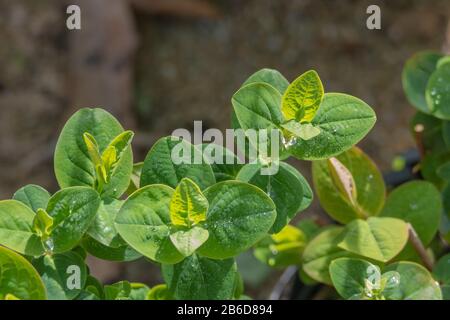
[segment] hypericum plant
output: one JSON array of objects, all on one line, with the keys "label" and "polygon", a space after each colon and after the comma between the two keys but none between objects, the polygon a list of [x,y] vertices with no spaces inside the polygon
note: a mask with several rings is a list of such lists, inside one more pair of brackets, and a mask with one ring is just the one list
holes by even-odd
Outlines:
[{"label": "hypericum plant", "polygon": [[[441,238],[447,245],[450,241],[450,57],[437,52],[425,51],[416,54],[407,61],[404,67],[402,77],[405,94],[411,104],[418,110],[411,122],[411,131],[417,143],[421,158],[417,168],[423,178],[434,184],[441,191],[443,202],[443,213],[440,225]],[[440,282],[444,298],[450,300],[450,294],[448,286],[450,284],[448,263],[450,256],[446,255],[439,259],[433,269],[435,277]]]},{"label": "hypericum plant", "polygon": [[442,295],[439,286],[428,271],[421,264],[431,268],[426,247],[431,244],[437,233],[441,216],[442,206],[439,191],[431,183],[423,181],[408,182],[392,191],[387,198],[385,185],[382,176],[374,164],[360,149],[354,147],[333,158],[312,162],[313,178],[316,192],[323,208],[339,225],[316,226],[309,221],[303,221],[296,227],[290,226],[261,243],[255,250],[256,257],[274,267],[284,267],[288,265],[298,265],[301,270],[300,276],[305,283],[318,282],[333,286],[342,297],[348,299],[441,299]]},{"label": "hypericum plant", "polygon": [[[347,277],[363,263],[384,276],[381,288],[363,281],[364,292],[351,291],[353,297],[357,295],[404,298],[414,294],[404,290],[396,295],[385,295],[385,291],[394,280],[384,274],[403,277],[412,268],[424,273],[423,281],[433,289],[430,297],[440,297],[439,288],[435,289],[426,270],[416,264],[385,264],[402,252],[407,252],[408,222],[414,225],[416,216],[409,221],[401,203],[392,195],[392,208],[386,205],[379,215],[384,199],[384,185],[378,171],[362,152],[352,147],[367,134],[376,121],[375,113],[366,103],[352,96],[339,93],[326,93],[316,72],[308,71],[290,83],[276,70],[263,69],[251,76],[232,98],[234,128],[261,130],[273,129],[280,133],[279,152],[284,160],[291,155],[299,159],[314,160],[316,188],[327,211],[338,221],[348,226],[319,229],[313,223],[304,222],[299,229],[288,224],[295,215],[308,207],[313,199],[313,193],[306,179],[292,166],[269,154],[249,164],[212,162],[219,157],[236,159],[235,152],[213,144],[197,145],[176,137],[164,137],[155,143],[142,163],[133,164],[131,145],[133,133],[124,130],[114,117],[102,109],[82,109],[70,118],[61,133],[55,151],[55,172],[61,190],[52,195],[39,186],[29,185],[18,190],[12,200],[0,201],[0,244],[6,247],[0,249],[0,298],[13,299],[244,299],[242,283],[234,257],[256,245],[256,254],[272,265],[301,264],[308,277],[334,285],[345,298],[349,294],[345,288],[341,289],[342,277]],[[102,259],[117,261],[130,261],[145,257],[161,265],[165,283],[150,289],[146,285],[124,281],[104,286],[90,274],[85,262],[87,253]],[[435,234],[435,219],[429,219],[421,226],[423,216],[417,216],[417,231],[428,243]],[[440,202],[435,199],[435,188],[424,182],[413,189],[424,197],[440,212]],[[274,162],[279,163],[279,170],[273,175],[262,175],[262,170]],[[338,257],[356,257],[370,261],[336,261],[328,272],[329,264]],[[172,160],[172,153],[188,149],[181,162]],[[244,154],[258,146],[249,138]],[[408,282],[400,280],[400,286],[412,287]],[[422,213],[421,203],[413,202]]]}]

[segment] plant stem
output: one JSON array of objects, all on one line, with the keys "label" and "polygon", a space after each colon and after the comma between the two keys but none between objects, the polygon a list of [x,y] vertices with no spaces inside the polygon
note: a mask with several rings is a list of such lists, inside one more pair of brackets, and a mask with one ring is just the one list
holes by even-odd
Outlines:
[{"label": "plant stem", "polygon": [[425,148],[423,142],[423,133],[425,128],[423,124],[416,124],[414,127],[414,136],[415,140],[420,156],[421,159],[423,159],[425,155]]},{"label": "plant stem", "polygon": [[425,266],[428,270],[432,271],[433,267],[433,262],[422,242],[418,236],[412,225],[408,223],[409,240],[412,245],[416,251],[419,255]]}]

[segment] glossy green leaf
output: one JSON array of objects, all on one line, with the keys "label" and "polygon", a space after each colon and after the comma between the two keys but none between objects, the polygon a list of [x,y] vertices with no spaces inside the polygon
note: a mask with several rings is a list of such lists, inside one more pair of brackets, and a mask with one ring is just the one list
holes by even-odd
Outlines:
[{"label": "glossy green leaf", "polygon": [[236,284],[236,279],[237,267],[234,259],[218,260],[214,260],[199,256],[194,254],[183,261],[175,265],[163,265],[162,270],[164,278],[168,286],[170,292],[176,299],[191,300],[215,300],[232,299]]},{"label": "glossy green leaf", "polygon": [[206,213],[208,209],[208,202],[198,186],[193,181],[188,178],[183,178],[177,186],[172,196],[170,204],[170,217],[173,225],[190,227],[199,223],[206,219]]},{"label": "glossy green leaf", "polygon": [[49,238],[53,225],[53,218],[50,216],[48,214],[44,209],[38,208],[35,216],[33,220],[33,231],[43,240],[45,240]]},{"label": "glossy green leaf", "polygon": [[[114,138],[124,132],[123,128],[115,118],[107,112],[101,109],[86,109],[81,109],[70,118],[63,129],[57,143],[54,160],[56,177],[61,188],[76,186],[85,186],[94,187],[96,182],[96,167],[91,158],[83,136],[86,133],[93,137],[98,145],[100,155],[104,151]],[[102,196],[117,198],[121,196],[128,187],[133,164],[131,147],[127,147],[116,166],[109,182],[103,186]]]},{"label": "glossy green leaf", "polygon": [[164,184],[174,188],[178,185],[182,178],[188,178],[194,181],[202,190],[215,183],[214,175],[210,165],[206,163],[204,158],[200,149],[186,141],[176,137],[163,137],[155,143],[145,158],[142,170],[140,184],[141,187],[152,184]]},{"label": "glossy green leaf", "polygon": [[376,119],[375,113],[366,103],[359,99],[349,95],[338,93],[326,93],[319,109],[311,124],[320,128],[320,134],[309,140],[303,140],[294,137],[285,143],[287,151],[295,157],[306,160],[316,160],[328,158],[335,156],[347,150],[360,141],[371,129],[375,123]]},{"label": "glossy green leaf", "polygon": [[95,217],[88,229],[87,234],[99,242],[106,246],[115,247],[121,246],[125,244],[116,230],[114,223],[116,216],[120,209],[124,201],[122,200],[109,199],[102,201]]},{"label": "glossy green leaf", "polygon": [[387,199],[385,206],[379,216],[397,218],[410,223],[414,228],[421,240],[425,246],[429,244],[435,235],[439,227],[441,216],[442,207],[441,196],[439,192],[433,184],[425,181],[413,181],[404,184],[392,191]]},{"label": "glossy green leaf", "polygon": [[169,206],[174,190],[168,186],[162,185],[150,185],[140,189],[131,195],[123,205],[116,218],[116,229],[124,240],[134,249],[145,256],[151,259],[162,263],[173,264],[181,261],[184,257],[175,247],[170,239],[170,219]]},{"label": "glossy green leaf", "polygon": [[350,172],[353,178],[356,189],[357,199],[357,205],[356,207],[343,197],[338,187],[334,182],[328,165],[326,160],[313,162],[312,169],[314,186],[321,205],[328,214],[334,219],[342,223],[347,223],[359,217],[363,217],[377,215],[383,207],[385,200],[385,186],[383,178],[380,172],[372,160],[356,146],[336,157]]},{"label": "glossy green leaf", "polygon": [[351,252],[377,261],[386,262],[390,260],[400,253],[408,241],[408,227],[406,223],[400,219],[385,217],[380,218],[376,217],[370,217],[367,221],[359,219],[354,220],[347,225],[344,232],[345,235],[341,242],[337,245],[343,249]]},{"label": "glossy green leaf", "polygon": [[324,91],[322,83],[316,71],[310,70],[301,75],[291,83],[283,95],[281,109],[285,119],[289,120],[294,119],[300,122],[311,122],[315,116],[324,96]]},{"label": "glossy green leaf", "polygon": [[66,252],[66,253],[51,255],[46,255],[33,261],[34,266],[40,275],[46,288],[47,295],[49,300],[69,300],[73,299],[80,294],[82,288],[84,288],[87,276],[87,268],[82,258],[76,252]]},{"label": "glossy green leaf", "polygon": [[404,66],[402,74],[402,82],[404,91],[407,98],[410,103],[419,110],[426,113],[430,113],[425,97],[425,91],[431,74],[435,71],[437,62],[442,56],[441,54],[433,52],[419,52],[409,59]]},{"label": "glossy green leaf", "polygon": [[107,246],[88,236],[83,239],[81,243],[83,247],[87,252],[93,256],[103,260],[114,261],[133,261],[138,259],[142,257],[142,255],[127,244],[126,243],[122,245],[114,247]]},{"label": "glossy green leaf", "polygon": [[384,293],[387,299],[398,300],[442,300],[442,294],[438,283],[434,280],[429,272],[421,265],[411,262],[404,261],[392,264],[387,266],[383,271],[396,271],[400,276],[399,285]]},{"label": "glossy green leaf", "polygon": [[33,229],[33,222],[36,214],[26,205],[16,200],[4,200],[0,202],[0,244],[23,254],[31,256],[41,256],[45,251],[40,239]]},{"label": "glossy green leaf", "polygon": [[441,119],[450,120],[450,87],[448,84],[450,81],[450,63],[444,64],[431,74],[427,85],[425,94],[428,107],[431,113],[435,116]]},{"label": "glossy green leaf", "polygon": [[40,208],[45,209],[51,196],[49,192],[43,188],[37,185],[26,185],[15,192],[12,199],[22,202],[30,208],[35,212]]},{"label": "glossy green leaf", "polygon": [[277,89],[280,94],[283,94],[286,90],[288,88],[289,84],[288,80],[279,72],[277,70],[264,68],[256,72],[249,77],[244,83],[242,87],[252,83],[264,83],[268,84]]},{"label": "glossy green leaf", "polygon": [[89,227],[96,215],[101,201],[97,192],[91,188],[87,187],[72,187],[63,189],[53,195],[49,201],[46,212],[53,218],[53,224],[50,238],[46,242],[47,249],[55,253],[61,253],[70,250],[77,245]]},{"label": "glossy green leaf", "polygon": [[246,183],[235,181],[226,181],[214,185],[210,188],[206,189],[204,193],[209,202],[209,208],[204,226],[209,232],[209,238],[198,250],[199,254],[215,259],[223,259],[232,257],[247,249],[264,237],[274,223],[276,216],[275,206],[273,202],[263,191],[256,187]]},{"label": "glossy green leaf", "polygon": [[95,138],[90,133],[86,132],[84,133],[83,134],[83,139],[85,143],[88,154],[94,166],[94,167],[101,166],[102,164],[102,158],[99,151],[99,146]]},{"label": "glossy green leaf", "polygon": [[115,137],[105,149],[102,154],[102,161],[108,173],[109,172],[113,172],[116,166],[118,161],[122,158],[123,155],[128,149],[134,136],[134,132],[128,130],[121,133]]},{"label": "glossy green leaf", "polygon": [[283,117],[280,110],[281,99],[281,95],[273,86],[263,83],[251,83],[240,88],[232,97],[232,104],[240,125],[244,129],[270,129],[275,128],[283,122]]},{"label": "glossy green leaf", "polygon": [[308,276],[317,281],[331,285],[331,279],[329,273],[329,264],[335,259],[342,257],[349,257],[356,256],[348,252],[337,247],[343,236],[343,228],[341,227],[332,226],[325,229],[315,236],[307,245],[303,253],[302,259],[303,261],[303,269]]},{"label": "glossy green leaf", "polygon": [[172,242],[177,249],[183,256],[187,257],[191,255],[207,240],[209,235],[208,231],[198,226],[195,226],[190,229],[186,230],[180,230],[176,231],[169,236]]},{"label": "glossy green leaf", "polygon": [[4,247],[0,247],[0,301],[11,295],[22,300],[45,300],[47,297],[44,285],[36,270],[33,267],[25,258],[14,252]]},{"label": "glossy green leaf", "polygon": [[[277,216],[275,221],[271,229],[271,233],[279,232],[295,215],[301,208],[303,204],[304,194],[303,188],[306,182],[305,178],[295,168],[284,162],[280,162],[278,172],[273,175],[262,175],[261,170],[262,166],[258,164],[248,164],[243,167],[239,173],[236,179],[245,182],[255,185],[265,192],[272,199],[276,206]],[[310,196],[309,189],[307,196]]]},{"label": "glossy green leaf", "polygon": [[363,299],[371,298],[372,292],[371,287],[377,285],[376,281],[381,280],[381,275],[379,267],[365,260],[348,258],[340,258],[331,262],[329,269],[333,285],[341,297],[345,299],[353,299],[356,297],[360,297]]}]

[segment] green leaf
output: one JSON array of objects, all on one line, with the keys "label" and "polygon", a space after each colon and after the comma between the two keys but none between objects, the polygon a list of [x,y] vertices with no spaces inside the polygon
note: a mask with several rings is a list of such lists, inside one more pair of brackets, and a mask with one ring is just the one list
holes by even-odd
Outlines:
[{"label": "green leaf", "polygon": [[376,122],[376,116],[374,112],[366,103],[359,99],[349,95],[338,93],[326,93],[320,107],[311,123],[314,126],[319,127],[321,133],[310,140],[305,140],[294,138],[288,141],[286,145],[288,152],[299,159],[308,160],[318,160],[333,157],[347,150],[360,141],[370,130]]},{"label": "green leaf", "polygon": [[431,74],[435,71],[437,62],[442,56],[442,54],[431,52],[421,52],[416,54],[407,61],[403,69],[402,76],[402,82],[404,91],[407,98],[410,103],[419,110],[426,113],[430,113],[425,97],[425,91]]},{"label": "green leaf", "polygon": [[[339,294],[341,296],[345,299],[350,299],[356,296],[360,296],[367,299],[372,294],[371,290],[366,290],[367,286],[367,281],[373,283],[380,280],[381,276],[379,267],[365,260],[348,258],[340,258],[331,262],[329,269],[333,285]],[[366,297],[366,294],[370,295]]]},{"label": "green leaf", "polygon": [[301,261],[301,254],[306,244],[306,237],[300,229],[290,225],[286,225],[280,232],[264,239],[257,244],[254,250],[255,257],[262,262],[272,267],[286,267],[292,265],[299,265]]},{"label": "green leaf", "polygon": [[152,287],[151,289],[148,293],[146,297],[146,300],[171,300],[172,298],[166,284],[162,284]]},{"label": "green leaf", "polygon": [[173,225],[190,227],[199,223],[206,219],[206,213],[208,209],[208,202],[198,186],[193,181],[188,178],[183,178],[177,186],[173,195],[172,196],[170,204],[170,217]]},{"label": "green leaf", "polygon": [[337,245],[343,249],[351,252],[377,261],[386,262],[390,260],[400,253],[408,241],[408,227],[406,223],[399,219],[385,217],[381,218],[375,217],[370,217],[367,221],[358,219],[351,222],[346,226],[344,239]]},{"label": "green leaf", "polygon": [[277,216],[270,232],[273,233],[279,232],[295,215],[301,208],[303,204],[303,189],[306,182],[304,178],[295,168],[284,162],[280,162],[278,172],[274,175],[262,175],[261,172],[262,165],[258,164],[248,164],[243,167],[239,173],[236,179],[245,182],[255,185],[265,192],[273,201],[276,207]]},{"label": "green leaf", "polygon": [[369,157],[356,146],[336,157],[350,172],[353,178],[357,196],[357,206],[352,205],[348,200],[344,198],[338,187],[334,182],[328,164],[326,160],[318,161],[313,162],[312,169],[314,186],[321,205],[328,214],[334,219],[342,223],[348,223],[356,218],[361,217],[377,215],[384,205],[386,191],[383,178],[377,167]]},{"label": "green leaf", "polygon": [[280,94],[283,94],[289,86],[289,83],[285,77],[281,73],[276,70],[264,68],[256,72],[249,77],[244,83],[242,87],[252,83],[265,83],[270,85],[279,91]]},{"label": "green leaf", "polygon": [[256,187],[246,183],[235,181],[226,181],[214,185],[210,188],[206,189],[204,193],[209,202],[209,209],[207,215],[207,220],[203,227],[209,231],[209,238],[198,250],[199,254],[214,259],[225,259],[236,255],[241,252],[246,250],[258,241],[263,238],[272,226],[275,220],[276,216],[275,206],[273,202],[263,191]]},{"label": "green leaf", "polygon": [[448,300],[450,300],[450,254],[445,255],[439,259],[433,268],[433,275],[436,280],[440,283],[441,291],[442,291],[443,299]]},{"label": "green leaf", "polygon": [[21,202],[14,200],[4,200],[0,202],[0,244],[23,254],[31,256],[41,256],[44,252],[44,248],[39,237],[33,230],[33,221],[35,217],[35,213],[31,209]]},{"label": "green leaf", "polygon": [[446,120],[450,120],[450,87],[448,84],[450,81],[450,64],[446,63],[439,68],[433,72],[428,81],[425,94],[428,107],[431,113],[438,118]]},{"label": "green leaf", "polygon": [[389,290],[390,291],[385,290],[384,294],[387,299],[396,300],[442,300],[442,294],[438,284],[432,277],[430,273],[426,269],[420,265],[412,262],[407,262],[405,261],[392,264],[386,267],[383,271],[396,271],[400,276],[399,285]]},{"label": "green leaf", "polygon": [[170,219],[169,206],[171,198],[174,192],[173,188],[163,185],[150,185],[140,189],[134,193],[126,200],[118,214],[115,221],[116,229],[124,240],[134,249],[145,256],[155,261],[163,263],[172,264],[181,261],[184,257],[175,247],[170,239]]},{"label": "green leaf", "polygon": [[262,83],[251,83],[240,88],[232,97],[232,104],[240,125],[244,129],[268,129],[277,128],[283,121],[283,117],[280,110],[281,99],[281,95],[275,88],[268,84]]},{"label": "green leaf", "polygon": [[25,258],[14,252],[3,247],[0,247],[0,300],[6,299],[8,295],[12,295],[17,298],[23,300],[46,300],[46,293],[44,285],[36,270],[33,267]]},{"label": "green leaf", "polygon": [[78,295],[85,286],[87,275],[87,268],[82,258],[76,252],[66,252],[66,253],[51,255],[46,255],[33,261],[34,266],[40,275],[46,288],[47,295],[49,300],[72,300]]},{"label": "green leaf", "polygon": [[83,247],[87,252],[93,256],[103,260],[114,261],[133,261],[138,259],[142,257],[142,255],[127,244],[126,243],[117,247],[113,247],[107,246],[88,236],[83,239],[81,243]]},{"label": "green leaf", "polygon": [[[140,187],[152,184],[164,184],[174,188],[178,185],[182,178],[189,178],[195,182],[202,190],[215,183],[214,175],[210,165],[206,163],[201,151],[195,146],[186,141],[176,137],[163,137],[155,143],[145,158],[141,176]],[[177,159],[177,163],[173,162]]]},{"label": "green leaf", "polygon": [[218,182],[229,180],[234,180],[237,175],[239,171],[243,166],[239,161],[236,155],[230,150],[224,147],[213,143],[208,144],[202,144],[203,154],[206,161],[210,164],[216,180]]},{"label": "green leaf", "polygon": [[48,214],[53,218],[53,223],[51,236],[46,242],[47,249],[55,253],[61,253],[70,250],[75,247],[89,227],[95,216],[100,205],[100,199],[98,193],[90,187],[72,187],[63,189],[53,195],[49,201],[47,209]]},{"label": "green leaf", "polygon": [[199,256],[194,254],[176,265],[162,265],[163,276],[168,286],[170,292],[176,299],[189,300],[217,300],[232,299],[236,284],[237,267],[234,259],[218,260],[214,260]]},{"label": "green leaf", "polygon": [[114,222],[117,214],[121,207],[124,202],[123,200],[108,199],[102,201],[95,217],[88,229],[87,234],[99,242],[106,246],[116,248],[122,246],[126,244],[120,236],[115,228]]},{"label": "green leaf", "polygon": [[195,226],[190,229],[186,230],[179,230],[171,234],[170,238],[172,242],[177,249],[183,256],[187,257],[191,255],[207,240],[209,235],[208,231],[198,226]]},{"label": "green leaf", "polygon": [[324,96],[324,91],[322,83],[316,71],[310,70],[301,75],[291,83],[283,95],[281,109],[286,120],[294,119],[300,122],[311,122],[315,116]]},{"label": "green leaf", "polygon": [[303,253],[302,259],[303,261],[303,269],[308,276],[317,281],[331,285],[331,279],[329,273],[329,264],[335,259],[342,257],[349,257],[356,256],[349,252],[345,251],[338,247],[338,243],[341,241],[343,234],[343,227],[332,226],[323,230],[312,239],[307,245]]},{"label": "green leaf", "polygon": [[127,281],[121,281],[111,285],[107,285],[104,287],[105,299],[106,300],[129,300],[132,288],[130,283]]},{"label": "green leaf", "polygon": [[95,138],[90,133],[86,132],[84,133],[83,134],[83,138],[86,145],[86,148],[89,156],[94,166],[94,167],[101,166],[102,166],[103,163],[102,158],[99,152],[99,146]]},{"label": "green leaf", "polygon": [[86,290],[82,290],[80,294],[74,299],[77,300],[84,300],[89,301],[96,300],[100,300],[100,296],[99,298],[96,294]]},{"label": "green leaf", "polygon": [[13,199],[22,202],[30,208],[35,212],[40,208],[45,209],[51,196],[49,192],[43,188],[37,185],[30,184],[23,187],[16,191],[13,196]]},{"label": "green leaf", "polygon": [[445,187],[446,181],[439,176],[437,172],[439,167],[446,163],[450,161],[450,152],[446,151],[440,151],[438,152],[434,152],[426,154],[422,159],[420,163],[420,172],[424,180],[433,183],[437,188],[441,189]]},{"label": "green leaf", "polygon": [[150,290],[150,289],[147,285],[140,283],[131,283],[131,291],[129,297],[132,300],[146,300],[146,298]]},{"label": "green leaf", "polygon": [[85,290],[91,292],[97,296],[99,298],[103,298],[104,296],[103,285],[99,280],[95,278],[91,275],[88,275],[86,279],[85,288]]},{"label": "green leaf", "polygon": [[309,140],[320,134],[320,128],[314,126],[310,123],[302,123],[298,122],[295,120],[291,120],[281,125],[283,128],[287,130],[290,134],[295,136],[304,140]]},{"label": "green leaf", "polygon": [[425,181],[414,181],[404,184],[392,191],[388,198],[380,216],[398,218],[410,223],[414,228],[422,242],[425,246],[429,244],[438,230],[441,217],[442,206],[441,195],[434,185]]},{"label": "green leaf", "polygon": [[[102,161],[106,164],[108,169],[113,168],[117,160],[120,160],[122,156],[127,150],[130,145],[134,135],[133,131],[127,130],[117,135],[110,143],[106,148],[102,155]],[[115,156],[108,155],[104,153],[108,150],[115,150],[111,153]],[[116,161],[111,162],[111,159],[115,159]],[[110,152],[112,151],[107,151]]]},{"label": "green leaf", "polygon": [[[54,160],[56,177],[61,188],[76,186],[85,186],[94,187],[96,182],[96,167],[89,154],[83,135],[87,133],[94,138],[98,146],[100,155],[118,135],[124,132],[123,128],[115,118],[107,112],[101,109],[86,109],[81,109],[70,118],[63,129],[57,143]],[[125,191],[128,187],[133,164],[131,147],[127,147],[116,166],[109,182],[103,186],[102,197],[119,198]]]},{"label": "green leaf", "polygon": [[41,239],[46,240],[50,235],[52,229],[53,223],[53,218],[50,216],[48,214],[44,209],[38,208],[35,216],[33,220],[33,229],[34,231]]},{"label": "green leaf", "polygon": [[439,59],[436,65],[436,67],[437,69],[444,65],[445,64],[449,63],[450,61],[450,56],[446,55],[448,56],[445,56]]}]

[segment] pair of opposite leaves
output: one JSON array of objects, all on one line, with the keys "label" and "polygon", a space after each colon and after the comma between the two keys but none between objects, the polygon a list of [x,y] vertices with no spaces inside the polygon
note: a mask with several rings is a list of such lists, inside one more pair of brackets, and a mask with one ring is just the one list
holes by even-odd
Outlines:
[{"label": "pair of opposite leaves", "polygon": [[324,93],[323,87],[319,77],[315,71],[309,71],[303,74],[290,84],[277,70],[262,69],[248,78],[240,89],[233,95],[232,102],[234,110],[232,124],[235,129],[240,128],[245,130],[252,129],[260,130],[265,129],[277,129],[284,133],[282,151],[286,151],[299,159],[312,160],[328,158],[344,151],[362,139],[373,126],[376,120],[375,114],[371,108],[361,100],[346,94],[336,93]]}]

